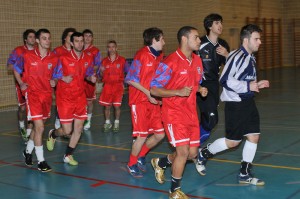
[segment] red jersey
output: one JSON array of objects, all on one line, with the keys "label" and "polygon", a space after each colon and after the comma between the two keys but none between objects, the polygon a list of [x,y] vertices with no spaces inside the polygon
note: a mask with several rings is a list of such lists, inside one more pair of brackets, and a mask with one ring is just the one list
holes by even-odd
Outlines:
[{"label": "red jersey", "polygon": [[29,51],[26,45],[22,45],[24,46],[19,46],[14,49],[9,56],[8,60],[7,61],[7,66],[11,64],[12,65],[14,65],[16,62],[19,56],[20,57],[24,52]]},{"label": "red jersey", "polygon": [[102,62],[102,66],[104,69],[102,80],[103,82],[108,84],[119,83],[123,83],[124,79],[124,69],[126,61],[126,60],[124,57],[117,55],[115,60],[112,61],[109,57],[104,58]]},{"label": "red jersey", "polygon": [[194,122],[198,122],[198,117],[196,109],[196,92],[198,91],[202,78],[203,67],[201,59],[193,53],[192,56],[192,61],[189,61],[179,48],[177,51],[171,54],[164,60],[159,65],[156,71],[154,78],[151,83],[151,87],[155,87],[169,89],[181,89],[186,86],[193,87],[192,91],[189,97],[184,97],[176,96],[172,97],[162,98],[162,116],[163,122],[177,124],[175,123],[193,124]]},{"label": "red jersey", "polygon": [[[139,83],[144,87],[149,90],[150,90],[150,83],[157,68],[159,63],[162,60],[163,56],[162,52],[159,56],[155,56],[151,51],[149,46],[145,46],[137,52],[126,76],[125,81],[126,82],[131,81]],[[129,86],[129,105],[134,104],[139,104],[137,103],[148,101],[148,99],[146,95],[141,91],[132,86]]]},{"label": "red jersey", "polygon": [[[56,68],[55,67],[55,72],[52,78],[59,79],[56,90],[56,94],[61,96],[60,97],[64,96],[71,98],[75,96],[81,95],[85,95],[84,92],[84,88],[85,84],[84,83],[85,77],[87,77],[93,75],[93,58],[85,53],[83,51],[82,53],[80,57],[79,56],[78,58],[73,49],[70,52],[59,57],[59,61]],[[67,83],[61,80],[63,76],[69,76],[70,74],[73,78],[70,83]]]},{"label": "red jersey", "polygon": [[54,53],[58,56],[60,56],[68,53],[72,50],[71,49],[67,49],[64,45],[57,47],[53,50],[53,54]]},{"label": "red jersey", "polygon": [[94,62],[94,66],[100,67],[101,63],[101,55],[100,50],[96,47],[92,45],[91,44],[88,48],[84,49],[84,53],[85,52],[90,56],[92,56],[94,60],[93,60]]},{"label": "red jersey", "polygon": [[58,57],[53,53],[49,51],[45,57],[41,57],[41,56],[39,51],[37,47],[35,50],[31,51],[27,51],[21,56],[17,59],[17,61],[14,65],[14,70],[17,72],[22,75],[22,80],[23,82],[28,84],[28,88],[27,91],[30,92],[37,92],[41,93],[46,92],[51,93],[52,89],[50,85],[50,81],[52,78],[53,71],[58,61]]}]

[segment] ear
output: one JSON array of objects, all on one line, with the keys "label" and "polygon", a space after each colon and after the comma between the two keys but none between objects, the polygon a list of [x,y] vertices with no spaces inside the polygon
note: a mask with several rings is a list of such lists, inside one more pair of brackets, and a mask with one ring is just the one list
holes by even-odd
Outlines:
[{"label": "ear", "polygon": [[36,41],[36,43],[40,43],[39,40],[40,39],[35,39]]}]

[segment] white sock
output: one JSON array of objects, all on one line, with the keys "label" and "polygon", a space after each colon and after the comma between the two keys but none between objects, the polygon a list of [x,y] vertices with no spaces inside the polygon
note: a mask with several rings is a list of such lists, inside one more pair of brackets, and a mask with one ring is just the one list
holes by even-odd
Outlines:
[{"label": "white sock", "polygon": [[32,129],[27,129],[26,132],[27,133],[26,136],[29,137],[31,133]]},{"label": "white sock", "polygon": [[26,153],[32,154],[32,152],[34,148],[34,141],[30,139],[29,139],[27,143],[26,149]]},{"label": "white sock", "polygon": [[106,120],[105,122],[106,124],[110,124],[111,123],[110,120]]},{"label": "white sock", "polygon": [[24,121],[19,121],[19,124],[20,128],[24,128],[25,126],[25,125]]},{"label": "white sock", "polygon": [[215,155],[215,154],[228,149],[227,144],[226,146],[225,138],[220,138],[216,140],[212,143],[213,144],[208,145],[208,148],[211,153]]},{"label": "white sock", "polygon": [[44,157],[43,149],[43,145],[41,146],[35,146],[35,151],[37,158],[37,159],[39,163],[45,160]]},{"label": "white sock", "polygon": [[253,143],[247,140],[246,139],[244,146],[242,155],[243,159],[243,161],[251,163],[253,162],[256,152],[257,148],[257,143]]},{"label": "white sock", "polygon": [[114,123],[119,124],[119,120],[115,120]]},{"label": "white sock", "polygon": [[92,113],[88,114],[87,115],[88,119],[90,122],[92,115]]}]

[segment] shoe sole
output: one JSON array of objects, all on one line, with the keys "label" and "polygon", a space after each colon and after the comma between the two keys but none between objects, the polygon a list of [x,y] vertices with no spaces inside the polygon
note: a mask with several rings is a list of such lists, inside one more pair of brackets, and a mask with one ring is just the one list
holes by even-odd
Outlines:
[{"label": "shoe sole", "polygon": [[[24,162],[26,166],[31,167],[33,166],[33,162],[31,165],[27,164],[25,163],[27,162]],[[22,154],[24,158],[26,158],[23,152]]]},{"label": "shoe sole", "polygon": [[133,177],[136,178],[142,178],[143,176],[144,175],[139,175],[135,176],[131,173],[129,169],[127,168],[128,173]]},{"label": "shoe sole", "polygon": [[265,182],[263,182],[255,184],[251,183],[252,182],[239,181],[239,184],[245,184],[257,186],[264,186],[265,184]]},{"label": "shoe sole", "polygon": [[[155,166],[156,164],[154,159],[151,159],[151,164],[154,170],[155,173],[156,170],[155,169],[156,167]],[[163,180],[158,180],[156,176],[156,172],[155,174],[155,178],[159,184],[164,184],[165,180],[161,181]]]},{"label": "shoe sole", "polygon": [[39,168],[37,169],[43,173],[46,173],[52,171],[52,169],[47,170],[43,170]]}]

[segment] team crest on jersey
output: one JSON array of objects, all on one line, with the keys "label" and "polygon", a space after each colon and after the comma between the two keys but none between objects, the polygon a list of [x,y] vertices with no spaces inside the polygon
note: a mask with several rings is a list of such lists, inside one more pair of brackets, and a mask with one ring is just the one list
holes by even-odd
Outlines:
[{"label": "team crest on jersey", "polygon": [[49,71],[52,67],[52,63],[48,63],[48,69]]},{"label": "team crest on jersey", "polygon": [[201,74],[202,73],[201,69],[202,68],[198,66],[197,68],[198,74]]},{"label": "team crest on jersey", "polygon": [[120,64],[118,64],[115,66],[119,69],[120,68]]},{"label": "team crest on jersey", "polygon": [[85,62],[84,66],[87,67],[88,66],[88,62]]},{"label": "team crest on jersey", "polygon": [[209,57],[209,55],[205,55],[205,58],[208,59]]}]

